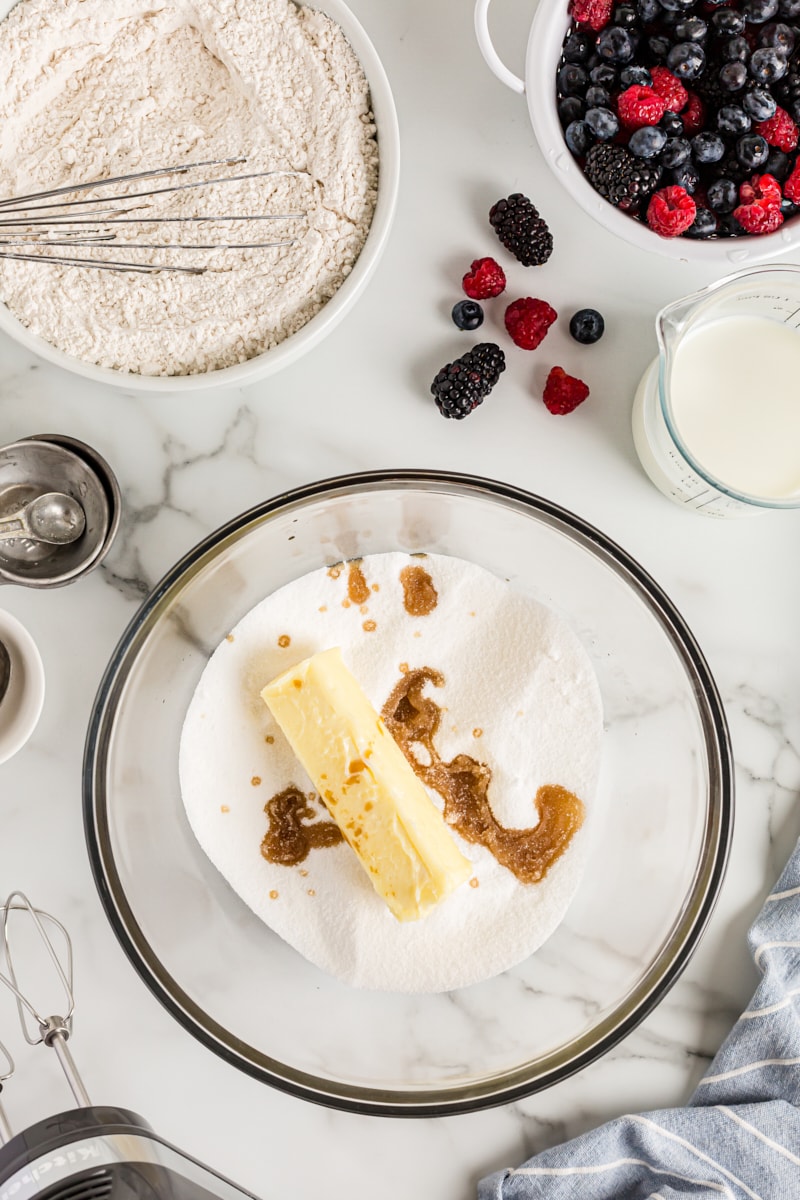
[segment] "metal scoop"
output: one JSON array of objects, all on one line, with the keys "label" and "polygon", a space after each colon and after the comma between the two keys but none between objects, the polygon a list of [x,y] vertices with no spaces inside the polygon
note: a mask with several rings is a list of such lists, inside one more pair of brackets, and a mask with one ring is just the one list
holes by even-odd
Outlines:
[{"label": "metal scoop", "polygon": [[83,532],[86,524],[85,513],[80,503],[64,492],[47,492],[29,501],[21,509],[0,518],[0,542],[20,538],[26,538],[53,545],[67,545],[77,540]]}]

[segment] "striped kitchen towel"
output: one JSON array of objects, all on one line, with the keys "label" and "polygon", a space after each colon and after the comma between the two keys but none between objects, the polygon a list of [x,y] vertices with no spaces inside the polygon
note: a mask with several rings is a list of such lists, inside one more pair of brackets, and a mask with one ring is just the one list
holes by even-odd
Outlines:
[{"label": "striped kitchen towel", "polygon": [[800,911],[800,841],[779,881],[749,932],[749,945],[762,978],[751,1003],[728,1036],[686,1107],[624,1116],[571,1141],[537,1155],[519,1168],[498,1171],[479,1183],[479,1200],[574,1200],[672,1200],[689,1197],[718,1200],[800,1200]]}]

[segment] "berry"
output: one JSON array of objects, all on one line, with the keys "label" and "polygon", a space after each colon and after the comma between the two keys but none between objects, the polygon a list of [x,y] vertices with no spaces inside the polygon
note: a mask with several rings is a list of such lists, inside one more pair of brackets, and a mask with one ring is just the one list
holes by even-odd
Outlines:
[{"label": "berry", "polygon": [[685,135],[691,136],[703,129],[706,113],[705,106],[702,100],[696,93],[689,91],[687,104],[681,113]]},{"label": "berry", "polygon": [[632,133],[628,143],[631,153],[640,158],[648,159],[656,157],[663,149],[667,140],[667,136],[663,129],[656,126],[643,126]]},{"label": "berry", "polygon": [[560,122],[565,129],[571,122],[582,118],[585,108],[583,100],[577,96],[567,96],[559,99],[557,105],[557,110]]},{"label": "berry", "polygon": [[748,23],[760,24],[770,20],[777,14],[780,0],[743,0],[740,9]]},{"label": "berry", "polygon": [[725,154],[725,146],[721,137],[709,131],[705,131],[696,135],[691,141],[692,153],[696,162],[701,165],[720,161]]},{"label": "berry", "polygon": [[663,128],[669,138],[682,137],[684,132],[683,123],[681,117],[675,112],[667,110],[658,125]]},{"label": "berry", "polygon": [[785,23],[770,23],[763,26],[758,36],[759,47],[771,47],[790,56],[794,48],[796,39],[794,30]]},{"label": "berry", "polygon": [[657,191],[650,199],[646,215],[647,223],[653,231],[664,237],[673,237],[685,232],[694,221],[697,209],[695,202],[684,188],[676,186],[670,186]]},{"label": "berry", "polygon": [[746,24],[743,15],[734,9],[725,7],[719,9],[712,14],[711,22],[716,32],[725,35],[737,35],[743,32]]},{"label": "berry", "polygon": [[798,128],[789,114],[782,107],[777,107],[773,116],[756,124],[755,132],[763,137],[769,145],[787,153],[795,149],[798,142]]},{"label": "berry", "polygon": [[600,141],[612,139],[619,131],[619,121],[616,115],[609,109],[605,107],[594,107],[587,110],[585,118],[585,123],[593,137]]},{"label": "berry", "polygon": [[784,184],[783,190],[785,198],[795,204],[800,203],[800,160],[789,174]]},{"label": "berry", "polygon": [[557,76],[557,85],[559,93],[566,95],[579,95],[586,91],[589,81],[588,73],[580,64],[567,63],[559,69]]},{"label": "berry", "polygon": [[569,332],[576,341],[582,344],[592,344],[598,341],[603,334],[605,326],[603,317],[596,309],[586,308],[575,312],[569,321]]},{"label": "berry", "polygon": [[632,85],[636,85],[648,87],[652,86],[652,78],[651,73],[646,67],[635,65],[624,67],[620,72],[619,77],[619,81],[624,89]]},{"label": "berry", "polygon": [[431,388],[437,407],[445,418],[462,419],[470,414],[485,399],[497,382],[506,365],[503,351],[494,343],[480,343],[461,357],[443,367],[434,378]]},{"label": "berry", "polygon": [[784,218],[780,208],[764,207],[758,204],[741,205],[734,209],[733,216],[747,233],[759,235],[771,233],[775,231],[783,224]]},{"label": "berry", "polygon": [[741,203],[746,205],[757,204],[765,208],[776,208],[780,207],[782,196],[781,188],[776,179],[765,173],[760,175],[755,175],[742,183],[739,189],[739,198]]},{"label": "berry", "polygon": [[506,286],[506,279],[504,271],[494,259],[489,257],[483,257],[472,262],[469,272],[463,276],[462,283],[463,289],[467,296],[474,300],[481,300],[494,297],[502,293]]},{"label": "berry", "polygon": [[543,392],[543,400],[545,405],[552,414],[559,415],[566,415],[575,410],[589,396],[589,388],[583,381],[567,374],[561,367],[556,366],[552,368],[548,375]]},{"label": "berry", "polygon": [[721,133],[737,137],[750,131],[751,125],[751,118],[742,106],[729,104],[721,107],[718,111],[716,117],[717,127]]},{"label": "berry", "polygon": [[465,300],[455,303],[451,315],[454,322],[459,329],[467,331],[472,331],[478,328],[483,323],[484,315],[481,305],[473,300]]},{"label": "berry", "polygon": [[780,182],[785,181],[790,169],[791,163],[788,155],[779,149],[772,148],[764,166],[764,171],[775,178]]},{"label": "berry", "polygon": [[639,85],[632,85],[618,95],[617,106],[620,121],[627,130],[634,130],[646,126],[656,126],[665,112],[665,100],[652,88]]},{"label": "berry", "polygon": [[717,229],[717,219],[713,213],[706,208],[698,207],[694,222],[685,230],[685,235],[690,238],[701,240],[709,237],[715,233]]},{"label": "berry", "polygon": [[568,36],[563,45],[562,52],[565,62],[584,64],[591,55],[593,47],[593,41],[587,32],[576,30]]},{"label": "berry", "polygon": [[584,172],[587,179],[593,188],[613,205],[624,210],[636,209],[639,205],[657,186],[662,170],[657,164],[650,164],[638,159],[625,147],[612,142],[598,143],[590,149],[586,157]]},{"label": "berry", "polygon": [[732,180],[725,177],[720,177],[709,185],[707,192],[707,203],[712,210],[717,213],[728,213],[733,211],[739,201],[737,184]]},{"label": "berry", "polygon": [[763,88],[754,88],[745,94],[742,100],[742,107],[747,114],[757,121],[765,121],[774,115],[777,110],[776,101],[769,91]]},{"label": "berry", "polygon": [[692,195],[697,188],[699,181],[699,173],[696,167],[691,162],[687,162],[668,172],[666,179],[666,186],[674,186]]},{"label": "berry", "polygon": [[515,345],[523,349],[530,350],[536,349],[546,335],[551,325],[557,318],[557,313],[546,301],[526,296],[513,302],[507,307],[504,317],[505,327]]},{"label": "berry", "polygon": [[549,259],[553,248],[553,238],[547,225],[532,202],[521,193],[515,193],[493,205],[489,214],[489,220],[504,247],[525,266],[541,265]]},{"label": "berry", "polygon": [[746,85],[748,72],[746,65],[738,60],[725,63],[720,69],[718,75],[719,84],[725,91],[733,93],[741,90]]},{"label": "berry", "polygon": [[706,56],[701,46],[692,42],[682,42],[672,46],[667,55],[666,62],[670,70],[681,80],[692,80],[697,78],[703,73],[706,63]]},{"label": "berry", "polygon": [[741,164],[749,170],[758,168],[765,163],[769,153],[769,147],[764,137],[754,133],[744,135],[737,140],[735,147],[736,157]]},{"label": "berry", "polygon": [[610,20],[613,8],[613,0],[574,0],[572,7],[572,16],[577,24],[587,26],[595,32],[599,32]]},{"label": "berry", "polygon": [[687,103],[689,98],[687,90],[675,74],[663,66],[655,66],[651,69],[652,85],[653,89],[664,101],[666,110],[675,113],[680,113]]},{"label": "berry", "polygon": [[701,43],[705,41],[708,31],[708,26],[705,20],[695,15],[684,19],[675,26],[674,32],[676,41],[683,42],[697,42]]},{"label": "berry", "polygon": [[661,164],[668,168],[674,168],[683,165],[691,158],[691,144],[683,138],[675,137],[668,139],[661,154]]},{"label": "berry", "polygon": [[566,145],[573,155],[579,158],[584,158],[595,139],[589,125],[584,119],[572,121],[565,129],[564,134]]},{"label": "berry", "polygon": [[607,89],[599,85],[592,84],[587,89],[584,98],[587,109],[596,108],[609,108],[611,101],[610,93]]},{"label": "berry", "polygon": [[788,65],[785,56],[773,48],[758,48],[751,56],[749,66],[750,75],[760,83],[771,83],[781,79],[786,72]]},{"label": "berry", "polygon": [[737,61],[746,62],[750,55],[750,46],[746,38],[742,36],[735,36],[728,39],[721,45],[719,53],[721,59],[725,62],[733,62]]},{"label": "berry", "polygon": [[596,51],[602,60],[607,62],[620,65],[630,62],[634,55],[634,43],[628,31],[620,26],[611,25],[602,29],[598,36],[596,43]]}]

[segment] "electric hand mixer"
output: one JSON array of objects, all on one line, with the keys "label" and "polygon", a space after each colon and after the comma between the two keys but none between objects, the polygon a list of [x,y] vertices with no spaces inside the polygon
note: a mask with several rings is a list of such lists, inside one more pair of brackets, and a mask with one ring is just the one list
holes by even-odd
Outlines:
[{"label": "electric hand mixer", "polygon": [[[45,1119],[14,1135],[0,1102],[0,1200],[257,1200],[252,1195],[159,1137],[138,1115],[120,1108],[92,1106],[68,1048],[74,1008],[72,985],[72,945],[66,930],[57,919],[33,907],[23,894],[15,891],[0,908],[6,975],[0,970],[0,981],[15,995],[23,1034],[29,1045],[42,1044],[54,1049],[78,1107]],[[65,1015],[43,1016],[19,987],[10,944],[10,920],[16,912],[29,920],[42,943],[63,990],[66,1004]],[[0,1092],[14,1073],[14,1061],[0,1042]],[[55,931],[64,942],[61,958],[47,930]],[[28,1029],[31,1020],[35,1023],[35,1034]]]}]

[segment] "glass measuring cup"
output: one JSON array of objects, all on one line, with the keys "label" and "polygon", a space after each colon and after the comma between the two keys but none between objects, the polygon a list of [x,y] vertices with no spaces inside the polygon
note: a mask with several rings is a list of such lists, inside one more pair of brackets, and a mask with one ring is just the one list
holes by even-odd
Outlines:
[{"label": "glass measuring cup", "polygon": [[800,506],[800,308],[800,266],[770,265],[738,272],[663,308],[655,318],[659,353],[642,378],[634,400],[632,418],[634,442],[643,467],[654,484],[671,499],[686,508],[712,517],[729,517]]}]

